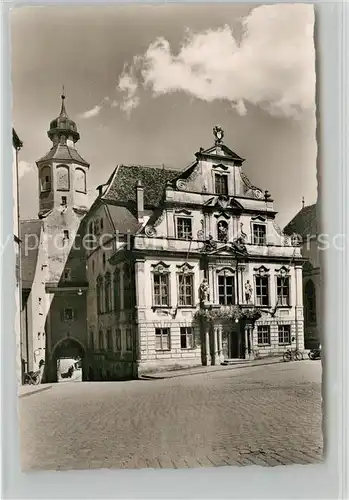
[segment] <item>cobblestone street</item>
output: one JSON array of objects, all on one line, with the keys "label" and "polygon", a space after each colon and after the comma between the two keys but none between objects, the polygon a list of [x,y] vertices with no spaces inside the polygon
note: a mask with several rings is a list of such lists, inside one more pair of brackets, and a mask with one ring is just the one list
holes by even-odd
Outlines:
[{"label": "cobblestone street", "polygon": [[321,461],[322,453],[321,406],[321,361],[308,361],[283,363],[267,366],[228,369],[206,374],[200,374],[164,380],[144,380],[124,382],[58,384],[49,390],[20,399],[22,454],[23,470],[36,469],[140,468],[176,468],[257,464],[267,466],[298,463],[303,464]]}]

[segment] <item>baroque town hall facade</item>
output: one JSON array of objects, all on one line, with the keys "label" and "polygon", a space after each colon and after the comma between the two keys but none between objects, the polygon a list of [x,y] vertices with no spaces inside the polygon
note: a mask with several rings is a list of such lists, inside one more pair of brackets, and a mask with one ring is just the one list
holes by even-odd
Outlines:
[{"label": "baroque town hall facade", "polygon": [[[106,183],[99,186],[97,198],[88,211],[86,183],[89,166],[76,151],[75,144],[79,137],[75,123],[67,117],[63,99],[60,117],[52,122],[48,133],[53,143],[51,151],[38,162],[40,186],[40,220],[22,222],[22,233],[29,233],[31,223],[39,234],[40,244],[35,256],[23,256],[23,271],[32,286],[26,301],[33,322],[39,304],[42,310],[38,325],[31,328],[32,351],[40,349],[46,360],[46,378],[54,381],[56,359],[69,353],[83,357],[83,379],[112,380],[137,376],[144,372],[170,367],[220,363],[228,359],[280,354],[290,346],[304,349],[302,286],[302,257],[297,242],[282,232],[275,223],[276,212],[269,194],[253,186],[242,171],[243,159],[224,145],[222,128],[214,127],[214,145],[207,149],[200,148],[193,163],[182,171],[140,166],[117,166]],[[42,244],[45,234],[63,240],[59,249],[52,244]],[[38,329],[42,332],[40,347],[35,336]]]}]

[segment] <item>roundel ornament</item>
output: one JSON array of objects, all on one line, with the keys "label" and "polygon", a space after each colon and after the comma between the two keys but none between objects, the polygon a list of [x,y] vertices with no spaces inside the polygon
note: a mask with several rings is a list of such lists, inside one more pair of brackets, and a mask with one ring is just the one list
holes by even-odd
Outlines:
[{"label": "roundel ornament", "polygon": [[255,189],[254,192],[255,197],[258,199],[262,199],[263,195],[262,191],[259,189]]}]

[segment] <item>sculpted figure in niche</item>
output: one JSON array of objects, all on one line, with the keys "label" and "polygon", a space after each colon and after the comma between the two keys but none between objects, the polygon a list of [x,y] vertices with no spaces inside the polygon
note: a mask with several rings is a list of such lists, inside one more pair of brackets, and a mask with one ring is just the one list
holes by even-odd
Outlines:
[{"label": "sculpted figure in niche", "polygon": [[226,222],[224,221],[220,221],[217,227],[218,239],[220,242],[227,243],[228,241],[228,226]]},{"label": "sculpted figure in niche", "polygon": [[209,297],[209,287],[208,282],[206,278],[204,278],[200,286],[200,300],[203,302],[207,302]]},{"label": "sculpted figure in niche", "polygon": [[252,295],[252,287],[249,280],[248,279],[245,285],[245,297],[246,303],[251,303]]}]

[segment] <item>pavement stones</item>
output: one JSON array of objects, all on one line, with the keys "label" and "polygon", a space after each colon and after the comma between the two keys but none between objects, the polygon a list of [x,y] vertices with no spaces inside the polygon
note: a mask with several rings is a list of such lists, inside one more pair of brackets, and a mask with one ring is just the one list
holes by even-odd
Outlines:
[{"label": "pavement stones", "polygon": [[44,469],[60,470],[102,468],[190,468],[251,465],[258,466],[275,466],[313,463],[322,461],[321,363],[303,361],[199,374],[195,376],[160,380],[96,383],[59,384],[50,390],[20,400],[20,424],[23,470]]}]

